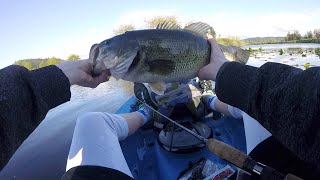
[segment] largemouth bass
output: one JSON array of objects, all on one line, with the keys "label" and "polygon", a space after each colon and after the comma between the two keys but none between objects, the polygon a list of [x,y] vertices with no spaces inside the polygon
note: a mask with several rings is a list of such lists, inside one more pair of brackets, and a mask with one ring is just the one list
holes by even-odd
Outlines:
[{"label": "largemouth bass", "polygon": [[[93,45],[90,51],[90,59],[93,65],[95,74],[104,69],[110,69],[111,75],[118,79],[120,78],[128,81],[145,83],[166,82],[178,82],[196,77],[199,70],[210,62],[210,57],[211,47],[205,36],[211,28],[208,24],[198,22],[191,24],[183,29],[174,24],[165,23],[154,29],[131,31],[125,33],[103,41],[99,44]],[[249,53],[238,47],[231,47],[221,46],[220,48],[232,58],[244,62],[248,61]]]}]

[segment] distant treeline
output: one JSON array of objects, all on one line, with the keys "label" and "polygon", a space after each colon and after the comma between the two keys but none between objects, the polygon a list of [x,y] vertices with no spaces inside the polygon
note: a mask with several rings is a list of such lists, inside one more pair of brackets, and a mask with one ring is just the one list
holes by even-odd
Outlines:
[{"label": "distant treeline", "polygon": [[[18,60],[13,64],[23,66],[30,70],[32,70],[40,68],[51,65],[55,65],[60,63],[64,61],[66,61],[59,58],[53,57],[49,58],[42,58],[28,59]],[[68,60],[76,60],[80,59],[80,56],[75,54],[71,54],[67,59]]]},{"label": "distant treeline", "polygon": [[252,38],[244,39],[245,43],[249,45],[256,44],[272,44],[291,43],[320,43],[320,29],[316,29],[313,31],[309,31],[305,34],[302,36],[298,30],[296,30],[288,32],[286,37],[266,37],[262,38],[256,37],[258,38]]}]

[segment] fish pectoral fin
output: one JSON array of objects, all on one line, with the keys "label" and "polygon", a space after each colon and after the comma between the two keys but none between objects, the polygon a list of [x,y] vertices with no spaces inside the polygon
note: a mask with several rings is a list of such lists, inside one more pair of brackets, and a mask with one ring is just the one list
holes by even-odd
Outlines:
[{"label": "fish pectoral fin", "polygon": [[166,89],[166,86],[164,82],[159,82],[157,83],[148,83],[149,86],[153,92],[159,95],[163,95]]},{"label": "fish pectoral fin", "polygon": [[206,39],[207,32],[208,33],[214,33],[214,32],[213,28],[209,25],[205,23],[201,22],[194,22],[196,23],[192,23],[185,27],[184,28],[183,30],[188,31],[194,34],[199,35],[205,38]]},{"label": "fish pectoral fin", "polygon": [[172,73],[175,69],[176,64],[175,61],[169,60],[164,60],[158,59],[156,60],[147,60],[146,63],[149,67],[149,72],[160,75],[168,75]]},{"label": "fish pectoral fin", "polygon": [[250,54],[249,52],[239,47],[235,46],[226,46],[219,44],[220,48],[224,54],[227,59],[231,61],[235,61],[237,62],[244,63],[244,64],[248,61]]},{"label": "fish pectoral fin", "polygon": [[173,22],[167,21],[163,21],[165,22],[159,23],[156,27],[156,29],[166,29],[171,30],[169,29],[174,30],[181,30],[181,26]]}]

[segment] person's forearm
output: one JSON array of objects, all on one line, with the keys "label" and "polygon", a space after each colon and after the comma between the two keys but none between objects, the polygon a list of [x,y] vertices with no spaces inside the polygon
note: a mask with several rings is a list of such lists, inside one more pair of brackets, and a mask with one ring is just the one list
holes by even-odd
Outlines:
[{"label": "person's forearm", "polygon": [[257,78],[257,72],[258,68],[250,66],[243,65],[239,63],[235,62],[226,62],[220,67],[216,77],[216,85],[215,90],[218,97],[221,101],[233,106],[240,108],[240,109],[248,111],[247,106],[250,94],[252,91],[252,86],[254,85]]},{"label": "person's forearm", "polygon": [[247,113],[252,117],[256,119],[278,139],[293,152],[299,156],[303,160],[314,163],[320,159],[319,145],[320,139],[319,134],[320,120],[319,122],[320,114],[319,108],[320,97],[319,93],[320,89],[320,68],[311,68],[306,71],[285,65],[274,63],[267,63],[259,68],[244,65],[234,62],[223,64],[217,75],[216,82],[216,93],[220,100],[226,103],[239,108]]},{"label": "person's forearm", "polygon": [[232,113],[231,115],[228,108],[228,104],[225,103],[221,101],[217,98],[214,103],[215,110],[219,112],[220,112],[226,116],[232,116]]},{"label": "person's forearm", "polygon": [[67,78],[61,70],[55,66],[51,66],[32,71],[30,71],[23,67],[19,66],[10,66],[0,70],[0,130],[0,148],[1,146],[0,166],[1,170],[13,154],[20,145],[38,125],[44,118],[47,112],[52,108],[69,100],[70,98],[70,84]]},{"label": "person's forearm", "polygon": [[58,68],[55,66],[47,66],[49,67],[42,68],[32,71],[30,71],[33,81],[37,84],[38,88],[39,89],[33,89],[40,92],[41,93],[41,97],[45,102],[48,106],[49,109],[53,108],[65,102],[70,100],[71,95],[70,88],[70,83],[68,79],[64,73]]}]

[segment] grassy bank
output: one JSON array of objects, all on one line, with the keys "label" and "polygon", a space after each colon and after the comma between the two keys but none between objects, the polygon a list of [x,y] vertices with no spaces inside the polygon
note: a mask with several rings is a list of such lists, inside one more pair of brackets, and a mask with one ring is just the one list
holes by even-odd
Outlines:
[{"label": "grassy bank", "polygon": [[320,43],[320,39],[312,38],[305,38],[297,40],[289,40],[291,41],[285,40],[284,36],[283,38],[276,37],[278,38],[253,38],[242,40],[244,41],[246,45],[250,45],[267,44],[276,44],[293,43]]},{"label": "grassy bank", "polygon": [[237,37],[233,37],[229,36],[231,37],[221,38],[217,38],[217,42],[220,44],[225,45],[240,46],[243,46],[247,44],[242,40],[239,40],[241,39]]}]

